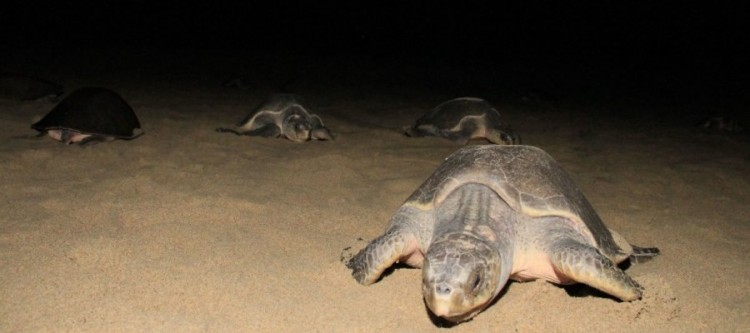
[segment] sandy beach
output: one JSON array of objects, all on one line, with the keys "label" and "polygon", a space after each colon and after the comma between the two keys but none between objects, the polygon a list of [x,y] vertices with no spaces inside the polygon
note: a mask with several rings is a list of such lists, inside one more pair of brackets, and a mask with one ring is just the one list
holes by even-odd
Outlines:
[{"label": "sandy beach", "polygon": [[[455,332],[741,332],[750,330],[750,140],[747,133],[708,132],[694,125],[706,116],[727,115],[750,124],[736,108],[704,108],[705,104],[673,103],[661,99],[601,94],[589,89],[599,83],[554,85],[527,67],[508,63],[488,70],[438,63],[411,63],[378,58],[267,58],[218,52],[199,54],[145,51],[124,56],[105,51],[88,51],[49,58],[53,51],[16,54],[0,70],[28,73],[60,82],[68,92],[82,86],[103,86],[117,91],[129,102],[139,117],[146,135],[131,141],[114,141],[83,147],[65,146],[48,138],[37,138],[29,126],[56,104],[0,99],[0,332],[433,332],[446,330],[431,320],[421,297],[419,269],[399,268],[369,288],[357,284],[341,260],[345,247],[355,251],[383,232],[391,215],[457,145],[438,138],[409,139],[400,129],[439,103],[458,96],[479,96],[491,102],[529,145],[541,147],[554,157],[573,178],[606,223],[634,244],[659,247],[663,254],[648,263],[630,266],[626,272],[646,287],[643,300],[623,303],[580,287],[562,287],[542,281],[509,284],[499,299],[474,319],[451,328]],[[236,123],[269,94],[282,91],[303,95],[337,137],[334,141],[296,144],[287,140],[243,137],[213,131],[217,127]],[[549,90],[557,100],[522,101],[523,93],[535,88]],[[233,77],[246,79],[249,87],[223,87],[222,82]]]}]

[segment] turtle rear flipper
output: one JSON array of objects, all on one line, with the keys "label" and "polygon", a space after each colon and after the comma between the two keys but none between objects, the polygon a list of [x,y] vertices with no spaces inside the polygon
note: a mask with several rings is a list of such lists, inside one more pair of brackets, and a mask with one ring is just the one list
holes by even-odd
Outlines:
[{"label": "turtle rear flipper", "polygon": [[403,128],[405,135],[409,136],[410,137],[418,137],[433,136],[437,135],[432,131],[427,131],[423,130],[420,126],[408,126]]},{"label": "turtle rear flipper", "polygon": [[326,128],[316,128],[311,131],[311,138],[317,140],[324,140],[329,141],[334,140],[334,137],[330,131]]},{"label": "turtle rear flipper", "polygon": [[648,247],[650,248],[635,246],[631,245],[632,249],[633,249],[632,253],[629,257],[629,261],[634,264],[643,263],[649,261],[660,254],[660,250],[655,247]]}]

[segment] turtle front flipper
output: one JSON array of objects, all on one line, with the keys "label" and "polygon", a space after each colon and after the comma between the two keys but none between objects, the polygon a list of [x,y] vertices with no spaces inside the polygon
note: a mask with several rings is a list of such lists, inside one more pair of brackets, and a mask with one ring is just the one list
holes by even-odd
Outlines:
[{"label": "turtle front flipper", "polygon": [[281,136],[281,130],[277,125],[273,123],[269,123],[257,128],[250,131],[244,132],[244,135],[252,136],[271,137],[275,138]]},{"label": "turtle front flipper", "polygon": [[347,267],[352,270],[352,275],[360,284],[369,285],[377,281],[385,270],[397,262],[400,258],[410,256],[416,249],[416,239],[412,236],[403,233],[395,229],[390,229],[389,231],[373,240],[346,263]]},{"label": "turtle front flipper", "polygon": [[281,131],[276,124],[271,122],[258,127],[251,130],[244,130],[243,127],[224,127],[216,128],[217,132],[229,133],[233,133],[237,135],[257,136],[266,137],[278,137],[281,135]]},{"label": "turtle front flipper", "polygon": [[91,135],[82,139],[77,143],[82,147],[104,142],[105,142],[109,139],[105,136],[99,135]]},{"label": "turtle front flipper", "polygon": [[417,137],[436,136],[436,130],[432,127],[426,128],[422,128],[424,127],[419,125],[416,125],[412,126],[408,126],[403,128],[404,133],[406,136],[413,137]]},{"label": "turtle front flipper", "polygon": [[573,281],[585,284],[625,301],[632,301],[642,298],[643,288],[634,280],[623,271],[612,261],[606,257],[593,247],[571,239],[562,239],[550,245],[548,254],[554,268],[566,278]]},{"label": "turtle front flipper", "polygon": [[222,127],[220,127],[215,129],[216,132],[225,133],[233,133],[237,135],[243,135],[243,133],[234,128]]},{"label": "turtle front flipper", "polygon": [[330,131],[330,130],[324,127],[320,127],[318,128],[313,128],[310,135],[312,139],[327,141],[335,140],[334,139],[334,137]]},{"label": "turtle front flipper", "polygon": [[334,140],[334,136],[327,127],[325,127],[322,121],[319,116],[315,115],[310,115],[310,121],[312,128],[310,135],[312,139],[321,140],[328,140],[326,141]]}]

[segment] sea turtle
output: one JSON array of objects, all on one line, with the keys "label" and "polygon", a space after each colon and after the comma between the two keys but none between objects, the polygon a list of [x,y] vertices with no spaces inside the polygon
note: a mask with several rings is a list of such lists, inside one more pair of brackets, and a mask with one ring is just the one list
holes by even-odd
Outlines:
[{"label": "sea turtle", "polygon": [[259,106],[254,109],[249,115],[236,126],[229,128],[217,128],[217,132],[230,132],[239,135],[270,137],[285,137],[294,142],[304,142],[312,139],[321,140],[332,140],[333,136],[323,123],[320,117],[309,112],[303,105],[302,97],[292,94],[277,94],[271,96]]},{"label": "sea turtle", "polygon": [[39,132],[40,136],[46,134],[53,138],[66,144],[76,143],[83,144],[118,139],[131,140],[143,134],[139,120],[133,110],[120,95],[109,89],[97,87],[85,87],[74,91],[65,98],[42,119],[30,126]]},{"label": "sea turtle", "polygon": [[44,100],[55,101],[59,96],[63,94],[64,90],[62,86],[56,83],[46,80],[30,76],[14,73],[7,72],[0,74],[0,96],[5,98],[25,101],[26,100]]},{"label": "sea turtle", "polygon": [[473,97],[460,97],[442,103],[421,117],[411,126],[403,128],[406,135],[412,137],[436,136],[446,138],[460,144],[466,144],[470,139],[483,138],[495,144],[520,144],[520,137],[510,128],[504,125],[501,121],[499,112],[484,99]]},{"label": "sea turtle", "polygon": [[736,133],[742,132],[744,129],[739,123],[738,121],[729,117],[721,116],[715,116],[704,120],[698,125],[708,131],[713,132]]},{"label": "sea turtle", "polygon": [[373,240],[346,263],[354,278],[364,286],[376,282],[384,271],[396,262],[423,268],[422,291],[426,305],[434,314],[453,322],[468,320],[489,305],[510,279],[521,281],[541,279],[560,284],[583,283],[625,301],[632,301],[642,297],[643,288],[616,265],[624,261],[641,262],[659,254],[659,249],[633,246],[617,233],[606,227],[589,202],[555,160],[541,149],[530,146],[475,145],[464,147],[451,154],[394,214],[385,233]]}]

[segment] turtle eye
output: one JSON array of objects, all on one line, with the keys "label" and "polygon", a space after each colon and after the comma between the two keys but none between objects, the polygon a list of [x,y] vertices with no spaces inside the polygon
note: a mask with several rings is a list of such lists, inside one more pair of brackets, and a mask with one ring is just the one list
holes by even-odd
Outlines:
[{"label": "turtle eye", "polygon": [[475,272],[472,285],[472,290],[476,292],[481,285],[482,280],[480,274],[476,273]]},{"label": "turtle eye", "polygon": [[503,133],[501,136],[501,140],[509,144],[513,144],[514,142],[513,137],[507,134]]}]

